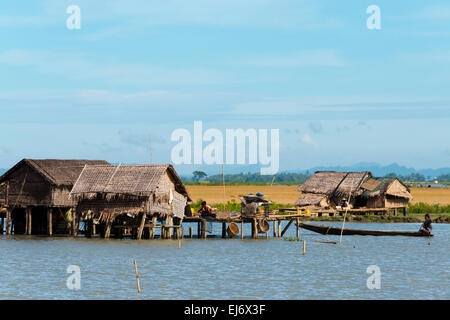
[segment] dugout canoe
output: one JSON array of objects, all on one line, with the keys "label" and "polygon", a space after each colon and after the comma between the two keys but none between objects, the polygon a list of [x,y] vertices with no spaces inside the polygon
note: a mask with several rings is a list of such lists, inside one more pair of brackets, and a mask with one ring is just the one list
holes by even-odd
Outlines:
[{"label": "dugout canoe", "polygon": [[[428,235],[420,232],[406,231],[392,231],[370,230],[352,229],[348,229],[344,228],[342,235],[358,235],[381,236],[402,236],[425,237],[433,237],[433,234]],[[341,228],[328,226],[324,225],[319,225],[304,223],[300,223],[300,226],[305,229],[322,234],[331,235],[341,235]]]}]

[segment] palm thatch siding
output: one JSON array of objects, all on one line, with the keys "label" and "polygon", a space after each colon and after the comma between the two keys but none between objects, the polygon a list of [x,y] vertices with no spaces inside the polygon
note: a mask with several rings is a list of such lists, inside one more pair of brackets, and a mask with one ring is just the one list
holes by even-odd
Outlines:
[{"label": "palm thatch siding", "polygon": [[66,234],[74,230],[70,226],[71,220],[66,219],[70,213],[70,209],[76,205],[75,201],[69,198],[69,193],[85,165],[105,165],[109,162],[98,160],[68,160],[46,159],[41,160],[29,159],[23,159],[0,177],[0,202],[11,214],[11,230],[16,234]]},{"label": "palm thatch siding", "polygon": [[176,217],[180,222],[184,215],[184,210],[187,200],[190,200],[187,191],[172,165],[168,164],[161,165],[150,165],[86,166],[80,175],[71,192],[71,197],[78,202],[78,213],[82,219],[89,220],[93,223],[101,225],[104,236],[108,237],[109,233],[105,228],[110,228],[113,235],[116,229],[120,231],[114,235],[123,236],[123,229],[135,229],[142,219],[154,217],[160,220]]}]

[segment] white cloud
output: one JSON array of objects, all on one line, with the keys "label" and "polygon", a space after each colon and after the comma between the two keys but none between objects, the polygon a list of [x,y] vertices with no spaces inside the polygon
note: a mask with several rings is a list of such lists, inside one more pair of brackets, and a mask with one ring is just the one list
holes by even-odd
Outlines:
[{"label": "white cloud", "polygon": [[311,137],[308,133],[306,133],[301,136],[301,142],[303,142],[305,144],[310,145],[314,147],[314,149],[318,149],[319,147],[319,146]]}]

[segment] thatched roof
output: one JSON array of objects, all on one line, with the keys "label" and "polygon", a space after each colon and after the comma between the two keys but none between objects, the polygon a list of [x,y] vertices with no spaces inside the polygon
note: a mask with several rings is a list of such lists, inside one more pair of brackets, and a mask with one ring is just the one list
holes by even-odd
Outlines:
[{"label": "thatched roof", "polygon": [[[360,187],[366,190],[363,195],[367,197],[376,197],[381,196],[388,195],[396,197],[405,198],[411,200],[412,196],[410,193],[410,189],[397,178],[381,178],[377,179],[369,179],[374,180],[364,184]],[[400,186],[404,187],[399,189],[397,188],[391,188],[395,182],[398,182]]]},{"label": "thatched roof", "polygon": [[126,165],[86,166],[81,173],[70,194],[74,196],[85,197],[94,194],[125,195],[130,196],[148,196],[156,190],[166,172],[171,176],[175,184],[175,188],[177,192],[185,196],[190,200],[187,192],[181,180],[172,165],[168,164],[161,165]]},{"label": "thatched roof", "polygon": [[6,181],[9,175],[22,166],[27,165],[33,169],[52,185],[61,186],[72,186],[79,176],[85,165],[109,165],[108,162],[101,160],[69,160],[47,159],[43,159],[39,160],[35,159],[23,159],[0,177],[0,183]]},{"label": "thatched roof", "polygon": [[356,191],[364,181],[372,176],[370,172],[346,172],[324,171],[318,171],[299,187],[299,190],[304,193],[309,193],[331,195],[343,195],[347,193]]},{"label": "thatched roof", "polygon": [[294,204],[296,206],[319,205],[318,204],[328,195],[323,194],[306,193],[302,194],[301,194]]}]

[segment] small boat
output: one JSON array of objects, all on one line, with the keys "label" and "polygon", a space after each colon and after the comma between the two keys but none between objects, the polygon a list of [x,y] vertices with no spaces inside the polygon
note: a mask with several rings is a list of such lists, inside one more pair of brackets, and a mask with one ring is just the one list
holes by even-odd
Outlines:
[{"label": "small boat", "polygon": [[[371,230],[349,229],[343,229],[342,235],[360,235],[383,236],[403,236],[426,237],[433,237],[433,234],[426,234],[421,232],[407,231],[389,231]],[[329,235],[341,235],[341,228],[328,226],[324,225],[317,225],[305,223],[300,223],[300,226],[305,229],[322,234]]]}]

